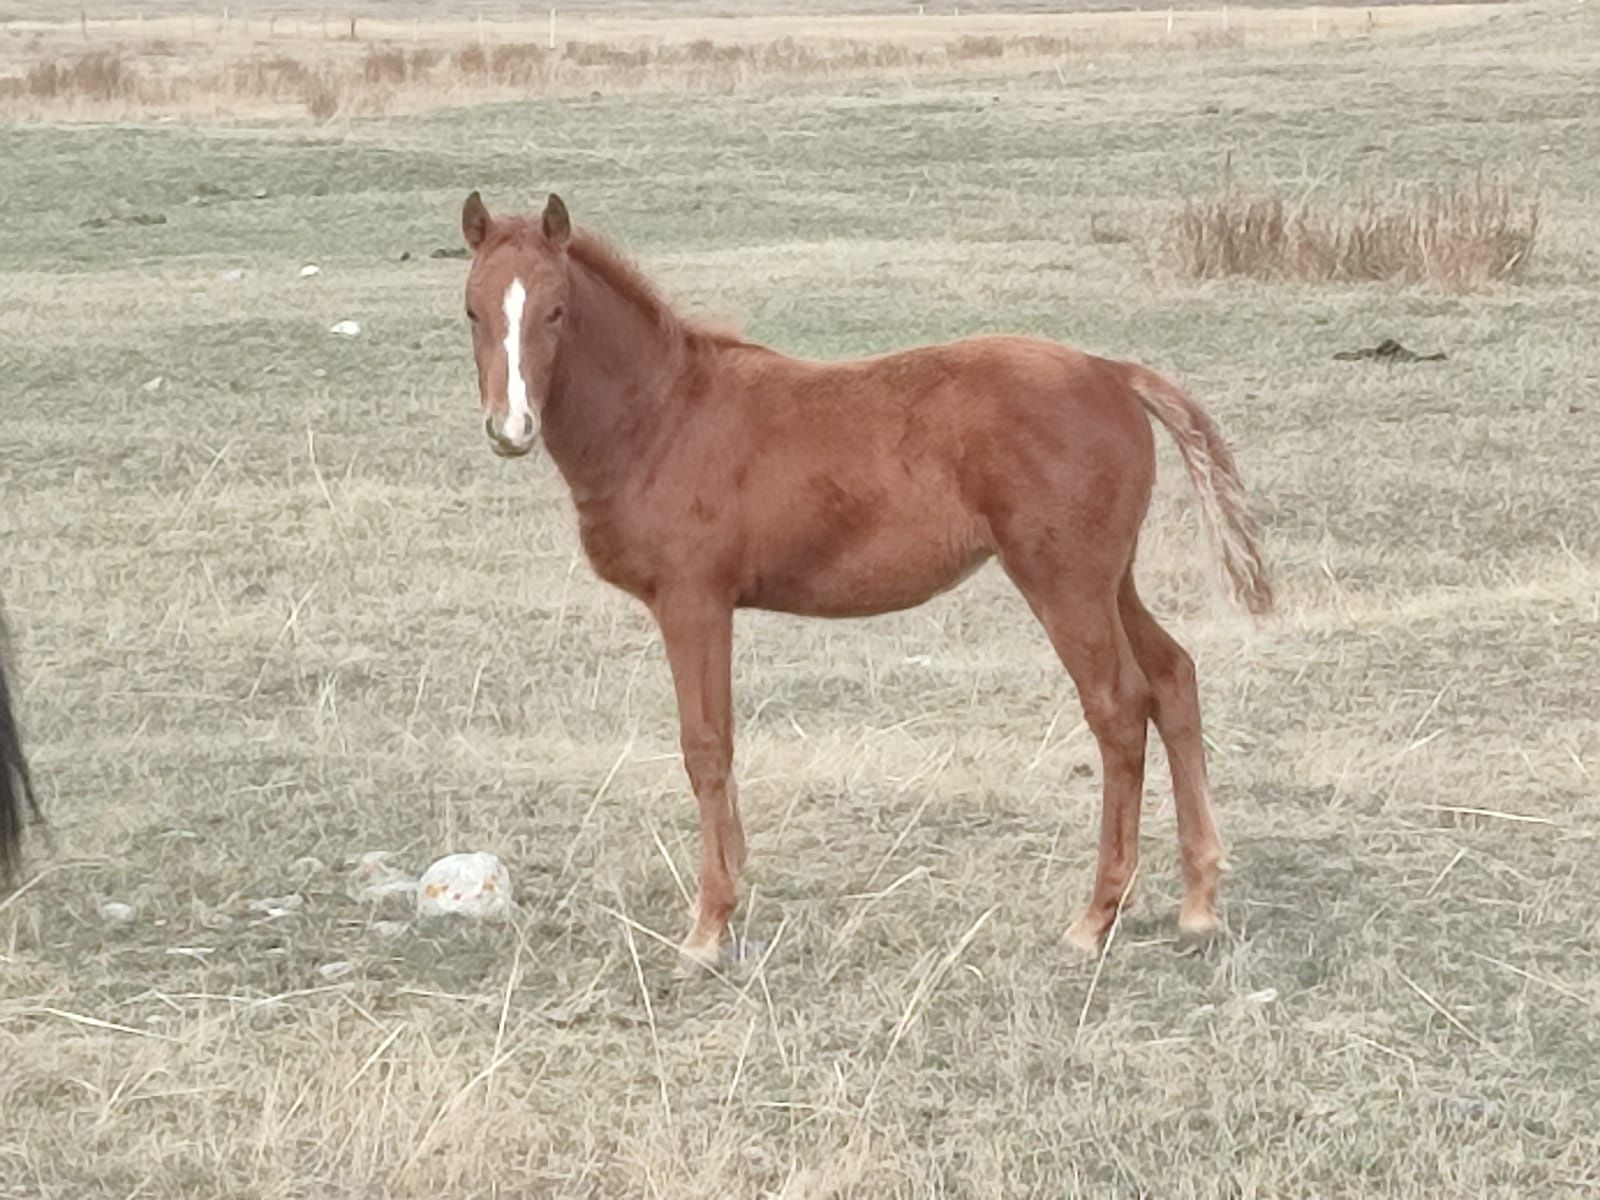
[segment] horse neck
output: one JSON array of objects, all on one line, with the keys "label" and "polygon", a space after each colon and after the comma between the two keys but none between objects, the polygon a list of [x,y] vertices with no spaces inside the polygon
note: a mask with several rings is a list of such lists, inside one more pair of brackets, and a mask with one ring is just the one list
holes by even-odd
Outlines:
[{"label": "horse neck", "polygon": [[566,337],[558,356],[544,423],[544,444],[580,503],[613,492],[650,458],[650,446],[666,429],[665,411],[673,398],[674,383],[684,370],[689,349],[684,330],[672,315],[649,310],[634,299],[619,294],[604,278],[573,259],[570,270]]}]

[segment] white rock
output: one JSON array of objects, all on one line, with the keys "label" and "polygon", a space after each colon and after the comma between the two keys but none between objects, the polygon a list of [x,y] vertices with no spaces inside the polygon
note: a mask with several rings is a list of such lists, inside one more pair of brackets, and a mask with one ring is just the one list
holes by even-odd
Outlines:
[{"label": "white rock", "polygon": [[430,916],[452,914],[483,920],[503,920],[511,915],[512,889],[509,874],[497,856],[484,852],[453,854],[440,859],[430,866],[419,881],[417,895],[418,916]]},{"label": "white rock", "polygon": [[346,319],[338,322],[330,327],[330,332],[336,335],[348,337],[357,337],[361,332],[361,327],[359,323],[353,320]]},{"label": "white rock", "polygon": [[148,393],[156,393],[164,386],[164,377],[159,375],[147,381],[142,386],[142,390]]},{"label": "white rock", "polygon": [[302,278],[309,278],[320,274],[320,267],[315,264],[306,264],[300,269],[299,276]]},{"label": "white rock", "polygon": [[110,925],[119,925],[128,924],[134,921],[137,915],[136,910],[133,906],[119,901],[107,900],[100,903],[98,910],[101,920]]},{"label": "white rock", "polygon": [[224,272],[222,276],[223,280],[229,282],[240,282],[244,277],[245,273],[243,269],[239,268],[233,268]]}]

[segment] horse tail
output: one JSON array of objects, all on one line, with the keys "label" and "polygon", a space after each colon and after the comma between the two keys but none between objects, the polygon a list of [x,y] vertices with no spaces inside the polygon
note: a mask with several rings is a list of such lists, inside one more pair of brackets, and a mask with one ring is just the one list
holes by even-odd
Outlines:
[{"label": "horse tail", "polygon": [[1214,420],[1184,391],[1155,372],[1133,364],[1126,364],[1130,383],[1148,413],[1168,430],[1177,444],[1198,499],[1201,515],[1232,601],[1256,617],[1271,613],[1274,602],[1273,589],[1261,551],[1259,526],[1251,511],[1248,496],[1232,451]]},{"label": "horse tail", "polygon": [[30,813],[36,820],[41,814],[23,750],[4,661],[7,640],[3,619],[0,619],[0,883],[10,884],[20,861],[20,850],[25,818]]}]

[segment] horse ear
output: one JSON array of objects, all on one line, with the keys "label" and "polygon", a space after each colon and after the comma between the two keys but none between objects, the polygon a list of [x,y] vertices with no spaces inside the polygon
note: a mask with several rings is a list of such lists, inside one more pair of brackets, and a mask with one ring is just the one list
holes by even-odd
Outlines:
[{"label": "horse ear", "polygon": [[550,193],[543,215],[543,231],[546,238],[553,244],[559,245],[567,239],[571,231],[570,217],[567,208],[558,194]]},{"label": "horse ear", "polygon": [[464,202],[462,213],[462,229],[465,240],[469,248],[475,251],[487,237],[492,221],[491,217],[478,191],[474,190]]}]

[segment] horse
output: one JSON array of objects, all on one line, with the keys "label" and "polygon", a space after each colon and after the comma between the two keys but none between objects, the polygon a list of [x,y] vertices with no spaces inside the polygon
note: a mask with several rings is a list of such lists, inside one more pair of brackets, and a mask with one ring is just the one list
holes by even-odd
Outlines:
[{"label": "horse", "polygon": [[598,235],[573,225],[565,203],[553,193],[539,216],[492,215],[475,190],[460,213],[471,260],[464,288],[484,428],[494,454],[518,459],[541,442],[571,492],[582,545],[596,575],[644,602],[659,628],[676,691],[682,759],[700,814],[699,886],[689,933],[679,949],[688,966],[717,963],[747,853],[733,771],[732,613],[743,607],[825,618],[861,617],[919,606],[996,558],[1027,601],[1073,681],[1102,760],[1103,794],[1096,875],[1088,905],[1063,935],[1066,947],[1092,954],[1102,946],[1134,879],[1148,726],[1155,724],[1171,763],[1184,889],[1177,925],[1185,941],[1214,934],[1224,853],[1210,799],[1193,659],[1145,608],[1134,585],[1133,558],[1155,479],[1154,421],[1176,438],[1231,599],[1258,617],[1274,602],[1256,523],[1232,450],[1207,412],[1178,386],[1147,368],[1024,336],[982,336],[846,362],[802,361],[678,313],[642,273]]},{"label": "horse", "polygon": [[20,863],[21,841],[26,817],[30,814],[38,820],[40,812],[14,711],[4,654],[8,640],[4,620],[0,615],[0,885],[11,886]]}]

